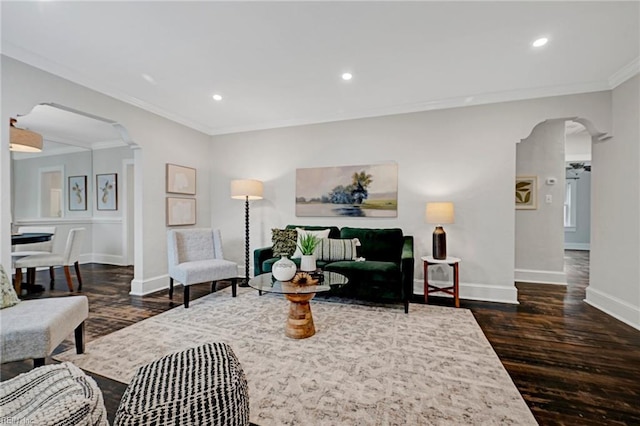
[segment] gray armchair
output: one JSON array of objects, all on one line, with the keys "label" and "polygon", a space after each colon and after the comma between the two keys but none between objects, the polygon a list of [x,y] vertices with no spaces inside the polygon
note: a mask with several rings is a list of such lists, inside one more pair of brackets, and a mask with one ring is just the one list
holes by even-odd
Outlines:
[{"label": "gray armchair", "polygon": [[221,235],[220,231],[207,228],[168,231],[168,271],[170,279],[169,298],[173,299],[174,280],[184,285],[184,307],[189,308],[189,285],[212,282],[211,290],[215,291],[215,282],[222,280],[231,280],[233,297],[236,297],[236,287],[238,278],[238,268],[237,263],[224,259]]}]

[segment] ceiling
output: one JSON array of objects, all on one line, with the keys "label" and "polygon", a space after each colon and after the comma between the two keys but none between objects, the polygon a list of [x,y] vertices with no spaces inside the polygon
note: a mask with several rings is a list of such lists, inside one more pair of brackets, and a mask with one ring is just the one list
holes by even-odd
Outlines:
[{"label": "ceiling", "polygon": [[[397,2],[261,2],[72,2],[52,1],[18,2],[1,1],[2,53],[211,135],[284,126],[540,97],[611,89],[640,70],[640,2],[505,2]],[[540,49],[531,46],[532,40],[546,36],[550,41]],[[343,72],[354,74],[350,82],[340,79]],[[215,92],[223,97],[221,101],[211,99]]]}]

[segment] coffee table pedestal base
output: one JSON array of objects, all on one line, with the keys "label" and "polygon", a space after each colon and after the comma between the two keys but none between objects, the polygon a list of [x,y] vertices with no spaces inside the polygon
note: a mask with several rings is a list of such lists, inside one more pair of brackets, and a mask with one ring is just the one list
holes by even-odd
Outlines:
[{"label": "coffee table pedestal base", "polygon": [[290,302],[289,314],[285,330],[285,335],[290,338],[297,339],[309,338],[315,334],[315,329],[309,301],[315,296],[315,292],[308,294],[285,294],[285,296]]}]

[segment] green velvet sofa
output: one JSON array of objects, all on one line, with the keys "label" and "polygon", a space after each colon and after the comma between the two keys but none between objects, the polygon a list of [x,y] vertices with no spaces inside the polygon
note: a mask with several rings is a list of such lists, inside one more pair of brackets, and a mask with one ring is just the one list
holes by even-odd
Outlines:
[{"label": "green velvet sofa", "polygon": [[[302,228],[306,230],[318,230],[329,229],[329,239],[350,239],[357,238],[361,244],[357,248],[357,255],[365,259],[364,261],[348,260],[326,261],[317,259],[317,266],[325,270],[341,273],[349,278],[349,284],[341,288],[334,289],[328,294],[378,301],[399,300],[404,303],[405,312],[408,313],[409,302],[413,291],[414,266],[413,237],[404,235],[400,228],[392,228],[382,229],[347,227],[340,228],[333,226],[311,226],[287,225],[286,229]],[[254,275],[271,272],[271,267],[280,257],[274,257],[272,247],[262,247],[254,250]],[[300,259],[291,259],[299,265]]]}]

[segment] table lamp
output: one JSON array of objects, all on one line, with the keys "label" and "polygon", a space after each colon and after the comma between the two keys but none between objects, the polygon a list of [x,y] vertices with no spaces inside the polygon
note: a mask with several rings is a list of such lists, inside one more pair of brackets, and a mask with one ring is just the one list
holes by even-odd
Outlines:
[{"label": "table lamp", "polygon": [[245,199],[245,282],[238,285],[241,287],[247,287],[249,280],[249,200],[258,200],[263,198],[263,182],[251,179],[245,179],[241,180],[231,180],[231,199]]},{"label": "table lamp", "polygon": [[432,239],[432,255],[434,259],[442,260],[447,258],[446,247],[446,234],[442,226],[444,224],[449,224],[454,223],[454,206],[452,202],[428,202],[426,206],[426,222],[432,224],[436,224]]}]

